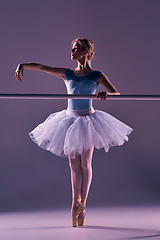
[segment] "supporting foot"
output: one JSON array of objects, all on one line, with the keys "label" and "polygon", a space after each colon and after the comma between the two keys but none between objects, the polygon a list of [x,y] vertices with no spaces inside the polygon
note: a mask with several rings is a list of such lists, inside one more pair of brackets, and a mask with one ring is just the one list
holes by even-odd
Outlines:
[{"label": "supporting foot", "polygon": [[78,226],[83,226],[85,218],[86,213],[85,212],[85,205],[84,203],[80,203],[80,199],[76,198],[73,198],[72,209],[71,208],[72,222],[72,226],[75,227],[77,226],[77,222],[78,222]]}]

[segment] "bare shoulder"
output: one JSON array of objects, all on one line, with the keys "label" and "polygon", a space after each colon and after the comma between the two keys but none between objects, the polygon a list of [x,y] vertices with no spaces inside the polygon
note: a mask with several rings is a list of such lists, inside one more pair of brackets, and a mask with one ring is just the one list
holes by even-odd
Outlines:
[{"label": "bare shoulder", "polygon": [[98,79],[97,82],[97,84],[102,84],[105,88],[109,90],[109,92],[113,92],[117,91],[117,90],[109,80],[107,76],[103,73],[102,73]]},{"label": "bare shoulder", "polygon": [[60,67],[58,68],[54,68],[54,71],[56,71],[56,75],[64,80],[65,80],[65,72],[66,68],[62,68]]},{"label": "bare shoulder", "polygon": [[97,81],[97,84],[103,84],[103,82],[107,82],[105,81],[109,82],[109,80],[107,76],[102,72],[100,76]]}]

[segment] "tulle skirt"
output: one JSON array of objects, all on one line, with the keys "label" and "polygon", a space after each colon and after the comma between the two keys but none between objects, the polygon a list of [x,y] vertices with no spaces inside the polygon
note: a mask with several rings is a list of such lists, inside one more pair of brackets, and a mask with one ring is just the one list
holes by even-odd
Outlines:
[{"label": "tulle skirt", "polygon": [[44,122],[40,124],[28,134],[34,142],[40,147],[53,153],[59,156],[68,157],[69,155],[73,158],[75,158],[75,155],[80,154],[94,146],[95,148],[99,149],[104,148],[105,152],[107,152],[111,146],[121,146],[126,141],[128,141],[128,135],[134,130],[124,123],[107,113],[99,110],[93,111],[86,115],[81,115],[69,113],[68,114],[67,110],[62,110],[62,111],[51,114]]}]

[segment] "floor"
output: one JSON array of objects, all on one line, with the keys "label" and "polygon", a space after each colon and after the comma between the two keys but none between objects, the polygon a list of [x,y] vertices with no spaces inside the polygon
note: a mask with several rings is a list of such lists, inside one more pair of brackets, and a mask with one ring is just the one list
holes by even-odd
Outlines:
[{"label": "floor", "polygon": [[31,212],[9,213],[0,213],[0,240],[60,240],[64,239],[75,240],[107,240],[107,239],[111,240],[142,239],[149,239],[160,240],[160,207],[155,206],[149,207],[121,207],[99,208],[87,208],[87,215],[84,227],[77,227],[73,228],[71,225],[70,209],[64,210],[41,211]]}]

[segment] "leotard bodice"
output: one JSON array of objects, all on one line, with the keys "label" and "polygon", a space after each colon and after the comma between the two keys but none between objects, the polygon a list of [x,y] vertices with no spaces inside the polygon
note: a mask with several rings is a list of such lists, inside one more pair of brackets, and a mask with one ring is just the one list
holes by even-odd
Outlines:
[{"label": "leotard bodice", "polygon": [[[103,72],[97,71],[93,71],[88,74],[83,76],[79,76],[75,74],[74,70],[72,70],[68,68],[66,68],[65,71],[65,82],[67,89],[67,93],[70,94],[95,94],[98,87],[97,81],[100,76],[102,73]],[[92,99],[68,99],[68,109],[73,110],[78,110],[90,108],[92,107]]]}]

